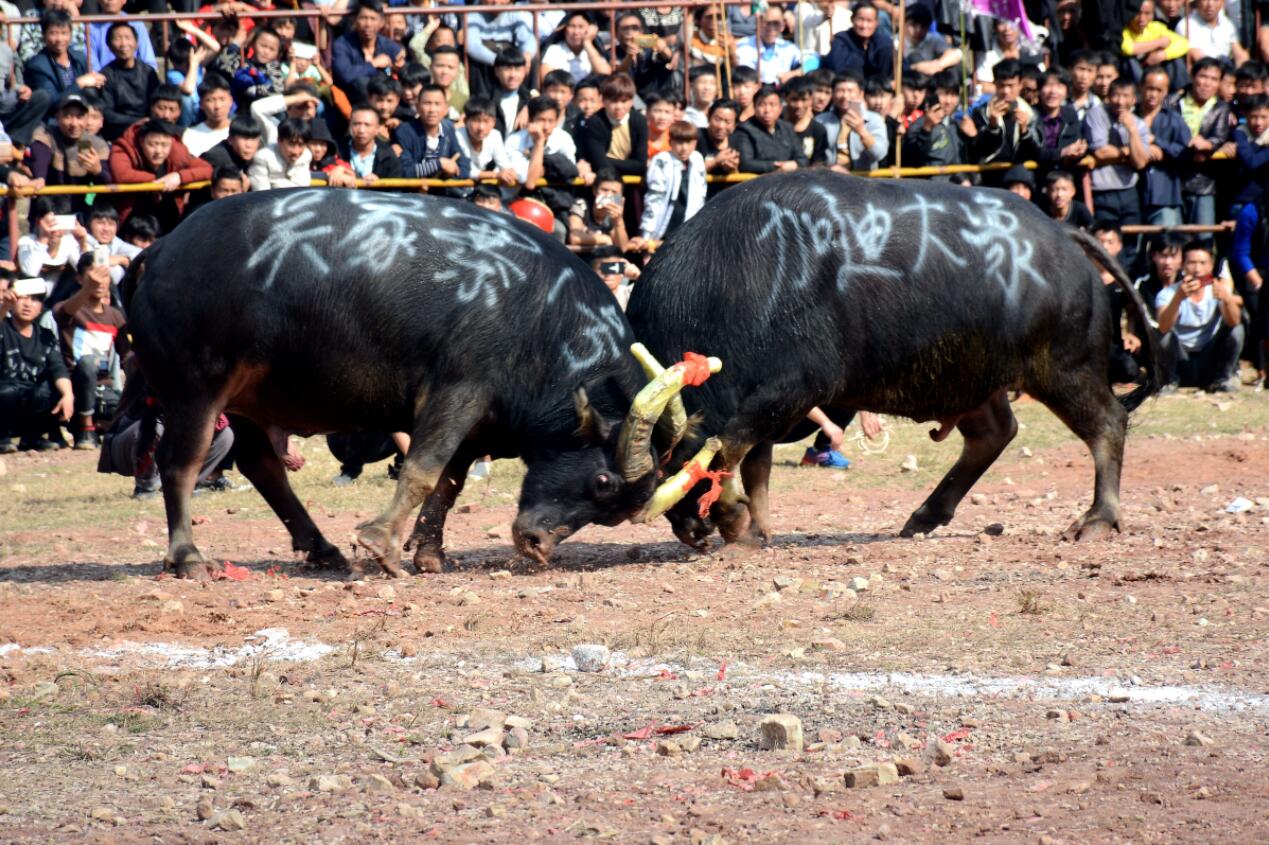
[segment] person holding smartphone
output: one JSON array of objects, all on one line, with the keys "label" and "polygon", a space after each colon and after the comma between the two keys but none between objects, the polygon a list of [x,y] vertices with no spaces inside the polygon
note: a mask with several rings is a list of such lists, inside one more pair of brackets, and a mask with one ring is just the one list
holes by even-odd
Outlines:
[{"label": "person holding smartphone", "polygon": [[604,246],[596,249],[591,258],[591,266],[616,298],[623,312],[626,308],[632,291],[632,283],[640,277],[640,270],[621,255],[617,248],[612,246]]},{"label": "person holding smartphone", "polygon": [[1173,370],[1167,384],[1172,387],[1198,387],[1214,393],[1233,393],[1239,388],[1238,363],[1244,340],[1244,329],[1242,325],[1242,302],[1228,279],[1215,277],[1212,248],[1204,241],[1192,241],[1183,249],[1183,271],[1180,281],[1160,290],[1155,299],[1158,315],[1158,325]]},{"label": "person holding smartphone", "polygon": [[829,109],[817,116],[815,120],[825,126],[826,136],[825,141],[829,159],[834,168],[857,170],[874,170],[889,152],[889,141],[883,117],[865,107],[863,80],[856,72],[845,72],[834,79],[832,104]]},{"label": "person holding smartphone", "polygon": [[38,279],[0,279],[0,454],[29,449],[47,450],[61,448],[57,441],[41,437],[55,420],[69,421],[73,410],[72,386],[54,330],[40,323],[44,296],[43,282]]},{"label": "person holding smartphone", "polygon": [[[103,139],[87,130],[88,105],[80,92],[68,92],[61,97],[55,110],[55,122],[50,126],[38,126],[33,136],[28,160],[33,178],[42,179],[48,185],[73,185],[108,184],[112,180],[108,162],[110,147]],[[87,211],[83,196],[71,199],[71,210],[75,212]]]}]

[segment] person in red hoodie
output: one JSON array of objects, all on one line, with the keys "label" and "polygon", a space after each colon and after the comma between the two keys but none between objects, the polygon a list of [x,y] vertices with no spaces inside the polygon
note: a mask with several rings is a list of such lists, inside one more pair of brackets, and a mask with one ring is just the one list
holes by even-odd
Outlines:
[{"label": "person in red hoodie", "polygon": [[[130,155],[126,155],[125,167],[115,173],[114,178],[121,183],[162,182],[163,188],[161,192],[120,195],[117,201],[121,222],[133,213],[152,214],[159,222],[161,232],[167,233],[180,221],[188,193],[180,188],[183,184],[210,179],[213,170],[207,161],[191,156],[179,139],[183,131],[176,123],[153,118],[135,127],[130,127],[129,132],[135,129],[136,145]],[[112,166],[122,148],[117,140],[111,155]]]},{"label": "person in red hoodie", "polygon": [[[132,183],[148,181],[148,177],[143,179],[133,163],[137,161],[138,133],[140,127],[150,119],[156,119],[179,125],[181,116],[181,102],[182,94],[178,86],[170,85],[161,85],[150,100],[148,117],[131,125],[113,142],[109,159],[109,172],[115,182]],[[189,156],[188,150],[178,136],[173,145],[173,155],[179,160]],[[140,168],[141,172],[150,173],[146,168]]]}]

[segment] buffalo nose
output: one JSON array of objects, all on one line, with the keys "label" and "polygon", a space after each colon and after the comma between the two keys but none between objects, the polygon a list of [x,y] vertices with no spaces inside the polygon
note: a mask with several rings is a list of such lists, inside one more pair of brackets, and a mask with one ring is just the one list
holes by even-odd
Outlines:
[{"label": "buffalo nose", "polygon": [[553,551],[557,539],[550,531],[540,528],[529,527],[516,530],[516,545],[521,553],[536,560],[544,565]]}]

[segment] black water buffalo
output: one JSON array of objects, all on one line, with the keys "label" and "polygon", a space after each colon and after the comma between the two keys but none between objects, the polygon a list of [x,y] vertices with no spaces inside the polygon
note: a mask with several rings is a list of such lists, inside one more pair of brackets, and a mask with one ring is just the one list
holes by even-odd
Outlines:
[{"label": "black water buffalo", "polygon": [[[1090,448],[1097,468],[1092,507],[1070,527],[1075,538],[1105,534],[1120,524],[1119,481],[1128,413],[1159,388],[1159,339],[1152,329],[1143,338],[1150,368],[1148,381],[1118,400],[1108,385],[1107,364],[1112,341],[1111,305],[1093,259],[1109,269],[1116,266],[1090,236],[1056,223],[1013,194],[933,183],[862,179],[818,171],[765,177],[725,192],[685,225],[658,251],[636,287],[627,311],[638,339],[663,360],[700,345],[727,361],[724,373],[687,397],[687,409],[701,414],[700,430],[679,447],[691,451],[709,434],[722,441],[715,467],[735,471],[712,510],[699,509],[693,495],[668,512],[680,540],[700,546],[716,524],[726,542],[768,538],[767,500],[772,444],[795,434],[814,405],[833,412],[870,411],[940,422],[933,439],[942,440],[955,426],[965,437],[961,457],[903,527],[903,536],[929,532],[951,520],[958,503],[1017,433],[1007,392],[1023,390],[1051,408]],[[1131,313],[1143,318],[1145,306],[1118,268],[1113,271]]]},{"label": "black water buffalo", "polygon": [[313,189],[256,193],[220,200],[202,209],[143,253],[124,282],[134,348],[145,383],[162,404],[167,426],[158,451],[169,530],[165,566],[186,577],[215,570],[193,544],[188,500],[218,413],[233,418],[239,467],[287,526],[294,545],[317,564],[347,565],[340,551],[325,539],[290,488],[281,458],[288,434],[406,430],[412,439],[392,501],[384,513],[358,527],[358,541],[390,574],[400,574],[401,539],[413,509],[428,499],[419,520],[415,568],[440,569],[443,521],[476,457],[522,457],[528,466],[513,534],[519,550],[545,562],[556,543],[587,523],[615,524],[640,511],[654,491],[658,453],[651,443],[655,424],[682,377],[666,377],[649,386],[631,352],[630,326],[601,280],[561,245],[514,219],[446,199]]}]

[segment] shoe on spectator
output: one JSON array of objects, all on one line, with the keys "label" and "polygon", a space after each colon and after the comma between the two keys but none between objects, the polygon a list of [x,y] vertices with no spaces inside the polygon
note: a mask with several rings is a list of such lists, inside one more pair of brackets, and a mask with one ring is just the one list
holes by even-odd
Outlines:
[{"label": "shoe on spectator", "polygon": [[0,441],[0,454],[10,454],[18,451],[18,447],[13,438],[2,438]]},{"label": "shoe on spectator", "polygon": [[835,450],[818,451],[813,447],[808,447],[801,462],[803,465],[839,469],[848,469],[851,465],[851,461],[839,451]]},{"label": "shoe on spectator", "polygon": [[482,460],[475,462],[468,474],[468,479],[475,480],[483,480],[489,477],[491,470],[491,462]]},{"label": "shoe on spectator", "polygon": [[1238,377],[1234,376],[1221,381],[1215,382],[1207,387],[1207,392],[1214,393],[1236,393],[1240,387],[1240,381]]},{"label": "shoe on spectator", "polygon": [[94,450],[98,449],[100,445],[98,436],[96,430],[81,430],[76,434],[74,442],[74,449],[79,450]]},{"label": "shoe on spectator", "polygon": [[341,487],[350,485],[355,481],[355,477],[342,472],[331,480],[334,486]]},{"label": "shoe on spectator", "polygon": [[151,500],[159,496],[161,492],[161,488],[151,489],[144,488],[140,486],[136,486],[132,495],[132,499],[140,501]]},{"label": "shoe on spectator", "polygon": [[55,451],[66,448],[67,444],[63,441],[45,438],[41,438],[34,442],[34,450],[42,452]]},{"label": "shoe on spectator", "polygon": [[237,489],[233,482],[225,475],[216,479],[197,483],[193,494],[198,494],[202,492],[229,492]]},{"label": "shoe on spectator", "polygon": [[1177,382],[1172,382],[1165,385],[1158,391],[1157,396],[1164,396],[1173,395],[1177,393],[1179,386]]}]

